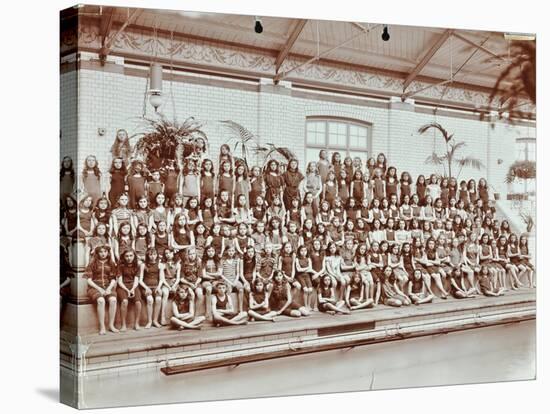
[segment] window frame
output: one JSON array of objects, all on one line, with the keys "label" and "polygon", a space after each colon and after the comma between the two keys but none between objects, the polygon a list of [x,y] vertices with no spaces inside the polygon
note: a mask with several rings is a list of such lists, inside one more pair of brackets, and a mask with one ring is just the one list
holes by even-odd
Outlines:
[{"label": "window frame", "polygon": [[[316,149],[320,150],[324,149],[330,152],[337,152],[344,153],[342,157],[346,157],[350,152],[355,153],[359,152],[364,153],[369,157],[372,153],[372,140],[373,128],[372,123],[367,122],[351,118],[331,116],[307,116],[306,118],[304,140],[305,144],[306,154],[308,149]],[[346,128],[346,146],[330,145],[329,140],[329,130],[331,122],[336,123],[344,124]],[[325,144],[308,143],[308,124],[311,122],[324,122],[325,124],[324,138]],[[367,142],[365,147],[352,146],[350,141],[350,126],[353,125],[365,129],[367,133]]]},{"label": "window frame", "polygon": [[[525,161],[536,162],[536,138],[532,137],[523,137],[519,138],[516,138],[516,147],[520,144],[524,147],[522,148],[516,148],[516,161]],[[526,194],[530,194],[536,192],[536,180],[530,180],[518,179],[513,187],[513,191],[516,193],[522,192]],[[529,149],[530,144],[534,146],[534,155],[533,159],[530,159],[529,154],[530,154]],[[519,154],[522,154],[522,157],[518,157]]]},{"label": "window frame", "polygon": [[[516,138],[516,145],[521,144],[523,145],[522,151],[523,155],[521,158],[517,158],[516,161],[536,161],[536,138],[530,137],[524,137],[520,138]],[[529,146],[530,144],[534,145],[535,149],[534,154],[534,158],[532,159],[529,158]]]}]

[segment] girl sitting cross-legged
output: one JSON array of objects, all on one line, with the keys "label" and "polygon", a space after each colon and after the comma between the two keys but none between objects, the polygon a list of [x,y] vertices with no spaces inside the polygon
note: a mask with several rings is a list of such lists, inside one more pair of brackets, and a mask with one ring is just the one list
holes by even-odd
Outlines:
[{"label": "girl sitting cross-legged", "polygon": [[359,271],[357,271],[352,274],[350,282],[347,287],[346,292],[346,296],[345,300],[346,304],[350,310],[355,310],[367,308],[373,306],[374,300],[367,297],[367,290],[366,285],[368,282],[364,281]]},{"label": "girl sitting cross-legged", "polygon": [[291,289],[289,282],[285,280],[285,276],[281,270],[276,270],[273,277],[273,281],[269,298],[269,307],[279,315],[283,314],[287,316],[295,317],[306,316],[310,314],[305,307],[292,300]]},{"label": "girl sitting cross-legged", "polygon": [[172,311],[173,315],[170,320],[179,330],[190,329],[201,329],[201,325],[205,318],[204,316],[195,316],[195,297],[193,292],[188,286],[180,286],[177,290],[172,305]]},{"label": "girl sitting cross-legged", "polygon": [[228,294],[228,289],[226,283],[222,282],[218,282],[215,287],[215,295],[212,296],[211,308],[213,321],[215,326],[232,325],[242,325],[248,323],[248,314],[245,312],[237,312],[234,307],[230,294]]},{"label": "girl sitting cross-legged", "polygon": [[433,301],[434,295],[430,293],[426,282],[426,277],[422,274],[422,270],[419,268],[415,268],[413,272],[412,278],[408,281],[408,296],[414,305],[419,305],[424,303],[428,303]]},{"label": "girl sitting cross-legged", "polygon": [[339,313],[344,314],[348,314],[351,312],[346,308],[346,304],[344,300],[337,301],[333,286],[332,279],[329,275],[324,275],[321,280],[320,285],[318,289],[318,309],[322,312]]},{"label": "girl sitting cross-legged", "polygon": [[269,308],[269,295],[262,280],[259,278],[255,278],[252,284],[249,296],[249,309],[248,314],[250,318],[260,321],[275,321],[274,317],[277,313]]},{"label": "girl sitting cross-legged", "polygon": [[473,287],[469,289],[466,289],[464,283],[463,271],[459,268],[454,268],[451,273],[450,278],[451,290],[451,294],[453,297],[458,299],[471,298],[476,296],[476,289]]},{"label": "girl sitting cross-legged", "polygon": [[383,274],[381,288],[381,292],[384,304],[388,306],[392,306],[397,307],[410,305],[411,301],[400,289],[397,283],[397,279],[394,274],[393,269],[389,266],[385,266]]}]

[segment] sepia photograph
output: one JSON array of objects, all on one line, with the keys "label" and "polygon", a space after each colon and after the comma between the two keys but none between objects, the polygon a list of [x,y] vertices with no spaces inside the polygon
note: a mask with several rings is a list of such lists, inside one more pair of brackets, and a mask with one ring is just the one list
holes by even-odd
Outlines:
[{"label": "sepia photograph", "polygon": [[59,55],[59,300],[60,402],[80,409],[530,380],[536,378],[537,215],[536,34],[411,25],[374,22],[248,15],[79,4],[60,11]]}]

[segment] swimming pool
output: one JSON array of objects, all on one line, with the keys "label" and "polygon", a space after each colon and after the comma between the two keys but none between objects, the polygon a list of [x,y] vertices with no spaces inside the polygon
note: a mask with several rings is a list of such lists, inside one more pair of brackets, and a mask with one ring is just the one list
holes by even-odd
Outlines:
[{"label": "swimming pool", "polygon": [[521,322],[391,342],[374,344],[347,350],[337,350],[303,356],[251,363],[233,368],[224,367],[200,372],[170,376],[165,376],[157,369],[142,370],[138,373],[116,374],[86,378],[83,383],[83,397],[84,407],[92,408],[99,407],[163,403],[218,399],[242,398],[365,390],[517,380],[533,379],[535,375],[536,321]]}]

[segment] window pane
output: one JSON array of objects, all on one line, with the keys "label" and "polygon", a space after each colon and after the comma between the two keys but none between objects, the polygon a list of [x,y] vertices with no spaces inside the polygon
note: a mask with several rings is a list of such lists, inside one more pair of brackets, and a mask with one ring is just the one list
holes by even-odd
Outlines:
[{"label": "window pane", "polygon": [[536,159],[536,144],[534,143],[528,143],[527,146],[527,159],[531,161],[535,161]]},{"label": "window pane", "polygon": [[346,131],[347,127],[346,124],[333,122],[329,122],[329,146],[346,147]]},{"label": "window pane", "polygon": [[348,151],[348,155],[353,158],[358,157],[361,159],[363,166],[368,158],[367,154],[368,155],[366,151]]},{"label": "window pane", "polygon": [[[319,148],[327,148],[330,160],[334,152],[339,152],[343,158],[347,156],[356,157],[360,157],[363,163],[367,160],[367,150],[369,146],[369,139],[368,128],[351,122],[346,122],[334,120],[313,120],[307,121],[306,132],[306,141],[307,145],[306,152],[306,162],[313,161],[318,161]],[[525,146],[522,147],[525,155]]]},{"label": "window pane", "polygon": [[525,158],[525,143],[521,142],[517,143],[516,144],[516,160],[524,160]]},{"label": "window pane", "polygon": [[368,145],[368,134],[367,128],[357,126],[353,125],[350,125],[350,140],[349,145],[353,148],[362,148],[367,149]]},{"label": "window pane", "polygon": [[313,145],[319,145],[326,146],[325,139],[326,123],[322,121],[309,121],[307,124],[307,143]]},{"label": "window pane", "polygon": [[306,163],[303,167],[303,171],[305,171],[305,168],[309,162],[313,161],[317,162],[319,159],[319,152],[320,150],[316,148],[307,148],[306,151]]}]

